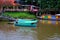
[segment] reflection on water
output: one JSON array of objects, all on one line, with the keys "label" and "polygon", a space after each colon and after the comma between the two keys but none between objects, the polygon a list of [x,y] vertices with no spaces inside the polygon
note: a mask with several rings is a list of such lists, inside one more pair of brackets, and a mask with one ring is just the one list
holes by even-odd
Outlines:
[{"label": "reflection on water", "polygon": [[60,36],[59,38],[60,35],[55,34],[50,38],[47,39],[50,40],[60,40]]},{"label": "reflection on water", "polygon": [[46,23],[49,24],[59,24],[60,22],[60,21],[56,21],[46,20],[40,20],[41,23],[46,24]]},{"label": "reflection on water", "polygon": [[[59,29],[60,31],[60,23],[59,25],[60,22],[57,23],[59,24],[53,23],[55,24],[51,23],[51,20],[49,24],[48,22],[50,21],[45,20],[44,22],[42,21],[39,22],[39,27],[37,28],[38,30],[37,29],[38,33],[38,39],[41,40],[50,40],[47,38],[50,38],[52,40],[51,38],[52,38],[56,37],[54,35],[56,34],[59,38],[60,33]],[[57,40],[58,40],[58,39],[57,38]]]},{"label": "reflection on water", "polygon": [[14,27],[14,25],[10,25],[6,23],[8,22],[4,22],[0,23],[0,40],[37,40],[36,33],[34,30],[37,28],[32,29],[34,28],[26,27]]},{"label": "reflection on water", "polygon": [[0,40],[60,40],[60,22],[58,21],[53,21],[43,20],[39,20],[37,28],[25,27],[15,27],[14,25],[8,24],[6,23],[8,22],[0,22]]},{"label": "reflection on water", "polygon": [[13,31],[5,32],[1,31],[3,32],[0,31],[1,32],[0,35],[0,39],[5,40],[36,40],[34,38],[38,39],[35,37],[35,33],[33,32],[28,32],[24,30],[25,31],[16,30],[18,31]]}]

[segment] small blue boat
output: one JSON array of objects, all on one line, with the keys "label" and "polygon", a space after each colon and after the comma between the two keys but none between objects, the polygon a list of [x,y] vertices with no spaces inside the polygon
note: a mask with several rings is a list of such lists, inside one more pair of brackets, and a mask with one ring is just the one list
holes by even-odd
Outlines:
[{"label": "small blue boat", "polygon": [[38,20],[30,19],[19,19],[15,21],[14,24],[15,26],[19,26],[30,27],[36,27],[37,25]]}]

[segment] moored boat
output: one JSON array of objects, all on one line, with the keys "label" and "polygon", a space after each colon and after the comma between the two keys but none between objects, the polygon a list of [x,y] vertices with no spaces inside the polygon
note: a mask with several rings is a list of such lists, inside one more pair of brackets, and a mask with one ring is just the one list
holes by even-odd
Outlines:
[{"label": "moored boat", "polygon": [[37,17],[43,20],[55,20],[56,22],[56,20],[59,21],[60,21],[60,15],[43,15],[39,17]]},{"label": "moored boat", "polygon": [[19,19],[15,21],[14,24],[15,26],[19,26],[30,27],[36,27],[37,25],[38,20],[30,19]]}]

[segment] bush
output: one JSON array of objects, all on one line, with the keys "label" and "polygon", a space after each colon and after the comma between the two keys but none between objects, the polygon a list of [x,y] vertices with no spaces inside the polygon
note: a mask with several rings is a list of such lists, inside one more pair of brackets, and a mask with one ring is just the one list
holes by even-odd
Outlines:
[{"label": "bush", "polygon": [[35,19],[37,17],[35,15],[31,14],[28,13],[30,12],[5,12],[4,15],[7,16],[7,15],[14,18],[31,18]]}]

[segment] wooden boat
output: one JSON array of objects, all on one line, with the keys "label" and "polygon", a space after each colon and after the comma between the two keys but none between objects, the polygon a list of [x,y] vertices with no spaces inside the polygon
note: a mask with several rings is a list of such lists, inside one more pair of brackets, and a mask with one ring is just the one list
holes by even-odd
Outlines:
[{"label": "wooden boat", "polygon": [[55,20],[60,21],[60,16],[58,15],[43,15],[37,18],[40,18],[38,19],[47,20],[54,20],[57,21]]},{"label": "wooden boat", "polygon": [[14,24],[15,26],[19,26],[30,27],[36,27],[37,25],[38,20],[30,19],[19,19],[15,21]]}]

